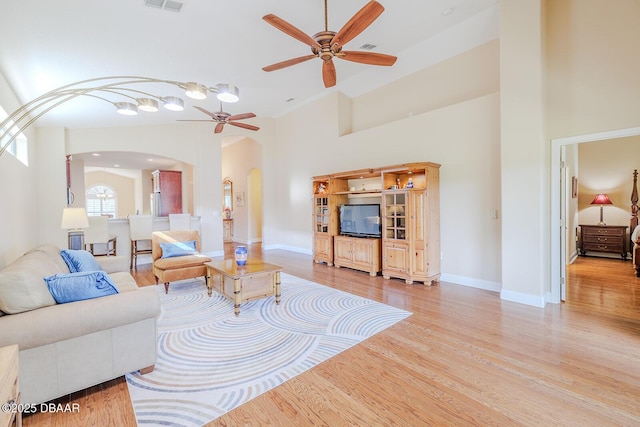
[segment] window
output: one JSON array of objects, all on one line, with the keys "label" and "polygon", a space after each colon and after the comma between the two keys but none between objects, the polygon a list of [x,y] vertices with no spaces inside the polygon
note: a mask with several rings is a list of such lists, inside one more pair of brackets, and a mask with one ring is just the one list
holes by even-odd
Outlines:
[{"label": "window", "polygon": [[[7,148],[6,152],[11,154],[28,167],[28,155],[27,146],[28,138],[23,134],[19,134],[16,138]],[[14,123],[13,121],[9,121],[4,127],[0,128],[0,135],[9,130],[7,137],[3,139],[0,143],[4,145],[12,136],[17,134],[20,130]],[[5,110],[0,106],[0,122],[4,121],[8,116]]]},{"label": "window", "polygon": [[101,184],[97,184],[88,189],[86,197],[86,208],[88,216],[107,216],[111,218],[116,218],[117,208],[117,196],[115,192],[111,187]]}]

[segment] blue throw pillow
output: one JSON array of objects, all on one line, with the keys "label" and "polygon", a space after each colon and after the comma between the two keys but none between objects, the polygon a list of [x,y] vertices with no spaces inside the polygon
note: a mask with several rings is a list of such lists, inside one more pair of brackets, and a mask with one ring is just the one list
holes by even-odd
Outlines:
[{"label": "blue throw pillow", "polygon": [[196,247],[196,240],[192,240],[190,241],[182,242],[160,243],[162,251],[162,258],[166,258],[189,255],[193,255],[198,254]]},{"label": "blue throw pillow", "polygon": [[94,271],[90,272],[81,272],[66,274],[58,274],[44,278],[48,288],[55,301],[59,304],[89,299],[110,295],[118,293],[118,290],[106,272],[102,271]]},{"label": "blue throw pillow", "polygon": [[98,262],[90,252],[83,250],[67,250],[65,249],[61,251],[61,255],[68,267],[71,273],[90,271],[97,271],[102,270]]}]

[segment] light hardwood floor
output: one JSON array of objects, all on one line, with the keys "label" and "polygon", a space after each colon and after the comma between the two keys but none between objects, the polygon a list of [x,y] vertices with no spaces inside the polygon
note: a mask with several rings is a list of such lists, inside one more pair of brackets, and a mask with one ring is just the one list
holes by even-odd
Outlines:
[{"label": "light hardwood floor", "polygon": [[[366,273],[314,264],[308,256],[278,250],[261,252],[259,245],[253,245],[249,254],[284,267],[285,272],[410,311],[412,316],[216,420],[210,426],[390,426],[468,425],[621,426],[640,425],[640,279],[635,278],[631,262],[607,259],[581,258],[568,269],[569,288],[567,302],[559,305],[549,304],[543,309],[502,301],[497,293],[442,282],[438,286],[405,285],[404,281],[373,278]],[[124,378],[119,378],[60,399],[56,403],[79,403],[80,414],[39,413],[25,417],[24,426],[129,426],[135,423]],[[140,286],[154,284],[149,266],[140,266],[135,275]],[[225,248],[231,255],[233,248],[229,243]]]}]

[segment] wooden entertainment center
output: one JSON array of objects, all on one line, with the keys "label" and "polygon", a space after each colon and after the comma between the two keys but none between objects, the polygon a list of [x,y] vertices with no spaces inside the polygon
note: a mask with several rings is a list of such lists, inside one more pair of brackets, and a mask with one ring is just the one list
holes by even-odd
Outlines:
[{"label": "wooden entertainment center", "polygon": [[[313,177],[313,260],[318,263],[323,262],[330,266],[347,267],[368,272],[373,277],[380,271],[386,280],[392,277],[404,279],[408,285],[416,281],[429,285],[439,281],[440,273],[439,164],[428,162],[421,162],[344,172]],[[353,237],[340,234],[340,205],[366,203],[380,204],[380,219],[381,237]]]}]

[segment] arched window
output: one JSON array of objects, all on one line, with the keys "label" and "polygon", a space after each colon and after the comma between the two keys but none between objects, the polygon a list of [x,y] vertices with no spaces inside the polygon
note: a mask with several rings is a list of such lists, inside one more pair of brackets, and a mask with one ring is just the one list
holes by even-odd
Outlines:
[{"label": "arched window", "polygon": [[86,195],[86,205],[87,215],[92,216],[107,216],[111,218],[116,218],[117,208],[117,196],[113,188],[102,184],[98,184],[89,188]]}]

